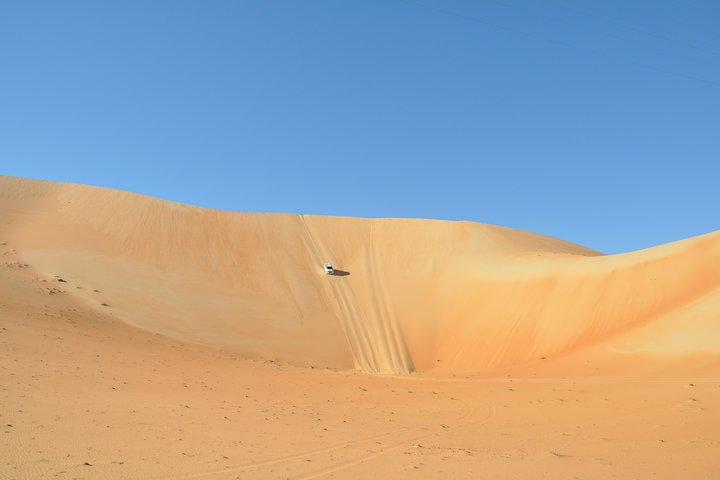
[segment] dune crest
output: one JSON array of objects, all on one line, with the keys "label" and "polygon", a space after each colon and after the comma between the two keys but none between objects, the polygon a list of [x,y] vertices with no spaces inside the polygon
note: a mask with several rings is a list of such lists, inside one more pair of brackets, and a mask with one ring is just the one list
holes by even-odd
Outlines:
[{"label": "dune crest", "polygon": [[[537,234],[477,223],[403,219],[368,219],[304,215],[239,213],[205,209],[116,190],[3,176],[0,180],[0,240],[11,242],[21,259],[50,278],[59,275],[71,295],[133,326],[179,339],[233,349],[248,357],[276,358],[297,364],[346,369],[352,367],[367,373],[406,374],[415,371],[486,371],[562,358],[579,351],[600,352],[608,358],[620,355],[720,355],[720,344],[696,339],[717,337],[720,326],[720,231],[632,253],[607,256],[581,246]],[[325,275],[321,264],[332,261],[339,275]]]}]

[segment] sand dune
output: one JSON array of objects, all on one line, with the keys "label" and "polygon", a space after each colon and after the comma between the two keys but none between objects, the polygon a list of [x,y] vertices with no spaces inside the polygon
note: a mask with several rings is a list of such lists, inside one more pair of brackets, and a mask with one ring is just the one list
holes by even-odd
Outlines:
[{"label": "sand dune", "polygon": [[[247,357],[275,358],[293,363],[377,373],[488,371],[556,359],[582,349],[602,350],[607,357],[627,355],[718,355],[720,343],[708,341],[720,332],[720,232],[631,253],[608,256],[571,243],[528,232],[477,223],[398,219],[367,219],[303,215],[238,213],[205,209],[109,189],[0,176],[0,237],[16,246],[20,259],[51,278],[59,274],[82,301],[131,325],[177,339],[230,348]],[[329,277],[321,271],[323,262],[330,261],[342,274]]]},{"label": "sand dune", "polygon": [[[717,478],[720,432],[720,236],[718,232],[633,253],[609,256],[542,235],[476,223],[235,213],[209,210],[103,188],[0,177],[0,452],[0,479],[77,478],[225,479],[506,478],[707,478]],[[335,276],[324,275],[321,265],[329,260],[341,271]]]}]

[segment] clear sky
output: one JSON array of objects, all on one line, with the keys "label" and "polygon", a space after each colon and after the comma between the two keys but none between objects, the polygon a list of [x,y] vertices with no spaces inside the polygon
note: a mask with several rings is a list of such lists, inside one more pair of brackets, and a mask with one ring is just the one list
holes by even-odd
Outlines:
[{"label": "clear sky", "polygon": [[0,173],[105,186],[203,206],[240,211],[285,212],[378,217],[411,217],[472,220],[540,232],[611,253],[638,249],[720,229],[720,3],[716,1],[458,0],[49,1],[1,1],[0,6]]}]

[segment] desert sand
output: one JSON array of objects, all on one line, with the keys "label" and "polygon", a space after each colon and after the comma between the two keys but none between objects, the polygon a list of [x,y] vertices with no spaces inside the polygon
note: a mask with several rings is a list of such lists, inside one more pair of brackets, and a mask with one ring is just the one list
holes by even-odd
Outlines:
[{"label": "desert sand", "polygon": [[[718,478],[720,463],[720,231],[621,255],[609,255],[547,236],[480,223],[401,219],[373,219],[216,211],[104,188],[0,176],[0,478],[152,478],[157,479],[310,478]],[[337,275],[323,274],[324,262],[333,262]]]}]

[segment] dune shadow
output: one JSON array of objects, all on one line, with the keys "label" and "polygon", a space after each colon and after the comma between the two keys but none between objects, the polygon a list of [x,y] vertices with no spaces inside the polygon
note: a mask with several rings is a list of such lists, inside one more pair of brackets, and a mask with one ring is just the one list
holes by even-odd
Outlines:
[{"label": "dune shadow", "polygon": [[350,272],[337,269],[335,269],[333,275],[334,276],[346,276],[350,275]]}]

